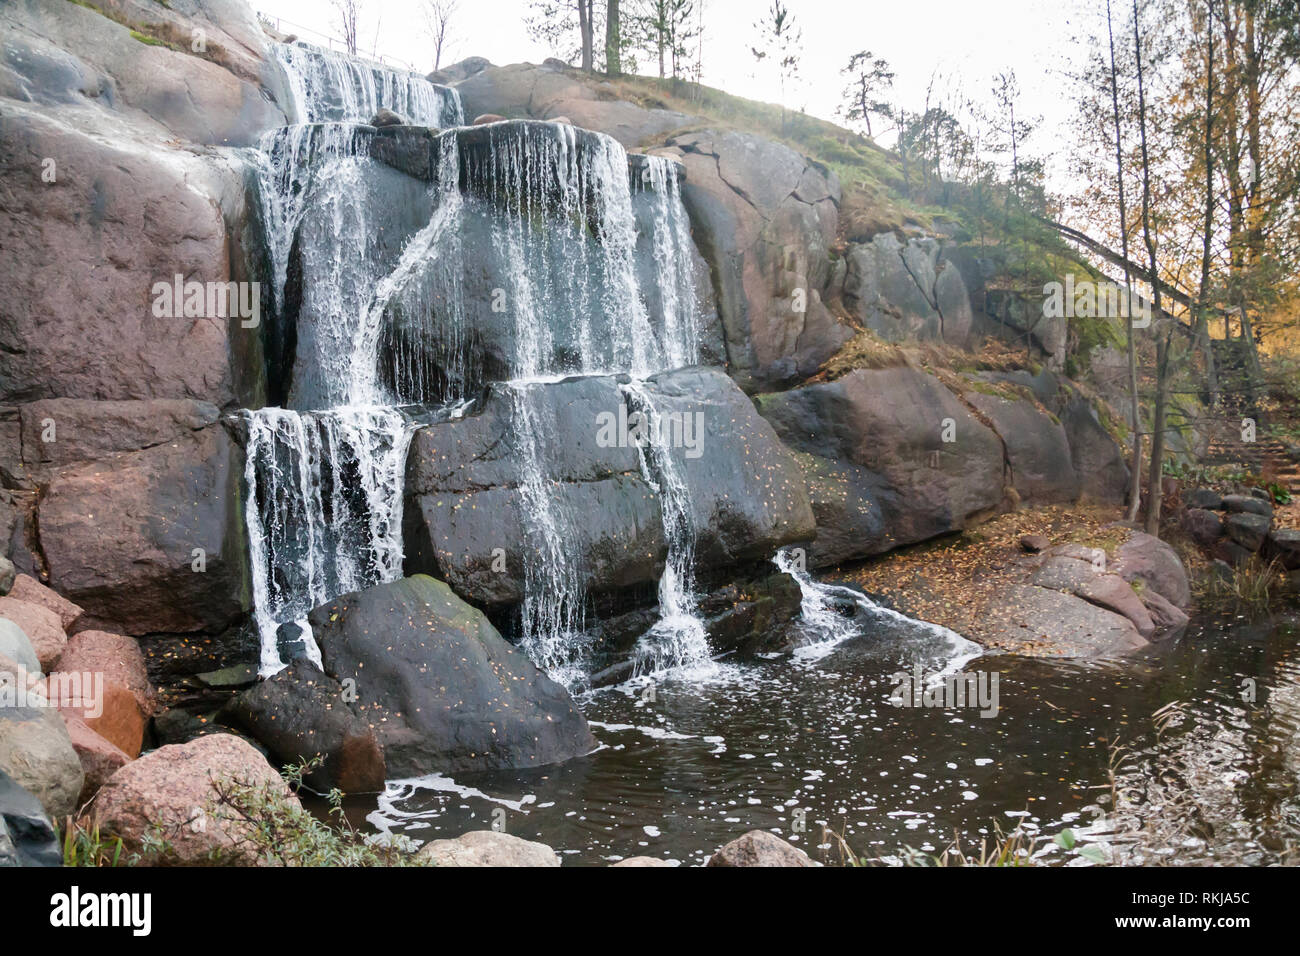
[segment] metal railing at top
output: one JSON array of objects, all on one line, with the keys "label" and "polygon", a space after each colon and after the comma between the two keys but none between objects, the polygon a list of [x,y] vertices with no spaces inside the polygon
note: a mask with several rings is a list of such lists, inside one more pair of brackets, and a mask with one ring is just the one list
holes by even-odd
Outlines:
[{"label": "metal railing at top", "polygon": [[[271,15],[259,10],[255,13],[259,20],[274,29],[277,33],[294,35],[299,39],[306,39],[333,52],[348,53],[345,41],[340,38],[278,16]],[[398,69],[422,75],[428,72],[407,61],[384,54],[367,55],[360,51],[351,55],[390,69]],[[311,36],[303,38],[304,33]]]}]

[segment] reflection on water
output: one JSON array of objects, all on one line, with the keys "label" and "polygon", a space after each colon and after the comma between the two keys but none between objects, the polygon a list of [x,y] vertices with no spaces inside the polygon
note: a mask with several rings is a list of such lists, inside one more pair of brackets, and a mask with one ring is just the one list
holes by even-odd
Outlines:
[{"label": "reflection on water", "polygon": [[[1182,642],[1137,659],[1089,664],[989,655],[972,661],[960,646],[912,623],[859,609],[857,632],[827,651],[725,666],[707,680],[662,680],[597,691],[580,700],[602,747],[588,757],[540,771],[397,782],[365,808],[370,825],[422,841],[492,827],[554,846],[568,863],[601,864],[632,855],[651,855],[687,865],[701,864],[717,847],[751,828],[771,829],[824,860],[838,857],[824,843],[823,827],[841,834],[859,855],[890,858],[905,846],[936,853],[960,835],[965,846],[1020,824],[1039,837],[1043,862],[1081,862],[1080,857],[1055,849],[1049,837],[1068,825],[1084,840],[1101,840],[1115,862],[1269,863],[1283,860],[1300,837],[1300,657],[1295,620],[1259,626],[1231,618],[1196,621]],[[982,719],[977,708],[894,707],[889,700],[896,672],[919,665],[932,674],[959,657],[965,671],[998,672],[998,716]],[[1165,722],[1158,734],[1152,715],[1162,708]]]}]

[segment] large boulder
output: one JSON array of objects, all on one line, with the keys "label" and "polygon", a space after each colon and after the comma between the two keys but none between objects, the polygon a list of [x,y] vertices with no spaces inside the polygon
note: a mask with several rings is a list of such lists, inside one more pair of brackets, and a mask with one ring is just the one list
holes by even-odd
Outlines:
[{"label": "large boulder", "polygon": [[[630,394],[612,377],[589,377],[529,387],[526,392],[493,391],[478,414],[421,429],[413,439],[408,461],[406,525],[407,571],[439,574],[465,598],[484,604],[513,604],[523,599],[526,561],[539,548],[532,493],[524,483],[535,467],[570,555],[588,593],[614,592],[658,581],[666,553],[661,498],[645,477],[631,427],[625,437],[616,429],[650,401],[661,421],[682,423],[670,452],[688,493],[699,565],[715,570],[769,557],[782,545],[812,536],[813,522],[801,476],[767,424],[731,380],[719,370],[687,369],[655,376]],[[528,431],[519,428],[520,414],[527,414]],[[613,439],[601,433],[610,422]]]},{"label": "large boulder", "polygon": [[797,456],[807,478],[818,531],[809,556],[820,567],[884,551],[963,528],[995,509],[1004,497],[1003,445],[998,435],[981,423],[938,379],[907,366],[857,370],[835,380],[757,397],[758,409]]},{"label": "large boulder", "polygon": [[888,341],[937,340],[960,346],[967,343],[973,318],[969,293],[960,270],[941,257],[943,243],[933,238],[910,239],[904,244],[892,233],[886,232],[873,237],[870,242],[851,245],[845,256],[846,269],[842,295],[844,303],[866,328]]},{"label": "large boulder", "polygon": [[748,392],[779,387],[809,375],[852,337],[852,330],[830,312],[820,299],[830,277],[828,251],[837,234],[840,187],[836,174],[784,146],[748,133],[705,129],[674,135],[666,142],[681,151],[687,177],[681,195],[691,217],[694,239],[711,267],[719,311],[725,334],[729,371]]},{"label": "large boulder", "polygon": [[1143,638],[1150,639],[1156,634],[1156,626],[1146,607],[1131,585],[1118,575],[1111,573],[1100,573],[1088,562],[1058,555],[1047,556],[1029,580],[1031,584],[1073,594],[1099,607],[1127,618]]},{"label": "large boulder", "polygon": [[27,574],[18,574],[8,596],[26,603],[38,605],[56,613],[65,632],[71,632],[82,616],[83,609],[55,592]]},{"label": "large boulder", "polygon": [[101,626],[135,635],[161,632],[218,631],[240,618],[249,605],[241,494],[242,452],[220,424],[207,426],[164,444],[61,470],[50,482],[38,505],[41,537],[53,587],[85,608],[88,617]]},{"label": "large boulder", "polygon": [[811,867],[816,865],[805,852],[770,832],[762,830],[752,830],[720,848],[708,861],[706,866],[713,867]]},{"label": "large boulder", "polygon": [[1073,464],[1066,432],[1059,421],[1030,398],[972,390],[966,393],[965,399],[990,422],[1005,444],[1013,485],[1022,503],[1030,504],[1070,502],[1079,498],[1080,480]]},{"label": "large boulder", "polygon": [[1001,594],[997,605],[985,609],[980,640],[986,645],[1022,652],[1029,650],[1051,656],[1087,658],[1121,656],[1143,648],[1148,644],[1128,618],[1066,591],[1026,584],[1011,584]]},{"label": "large boulder", "polygon": [[468,832],[457,838],[434,840],[422,847],[416,855],[416,861],[427,865],[445,867],[557,867],[561,865],[559,855],[550,847],[539,842],[525,840],[502,832],[488,830]]},{"label": "large boulder", "polygon": [[309,620],[320,647],[326,673],[355,692],[355,710],[378,734],[390,776],[418,776],[437,771],[450,773],[544,766],[588,753],[596,745],[586,722],[567,692],[534,666],[523,652],[504,641],[479,611],[461,601],[446,584],[422,574],[345,595],[311,612]]},{"label": "large boulder", "polygon": [[[257,375],[235,358],[252,346],[255,330],[243,328],[239,317],[172,318],[155,316],[153,286],[178,274],[196,282],[226,282],[235,277],[220,188],[238,191],[239,176],[228,174],[226,187],[204,186],[215,176],[193,157],[160,145],[153,150],[107,138],[0,99],[0,174],[10,186],[9,200],[0,212],[0,232],[8,249],[0,275],[12,293],[0,309],[0,401],[21,402],[58,397],[123,400],[161,397],[202,399],[224,406],[251,395]],[[44,157],[56,158],[56,180],[47,184],[41,179]]]},{"label": "large boulder", "polygon": [[53,667],[65,647],[67,640],[57,613],[44,607],[6,596],[0,599],[0,617],[9,620],[20,628],[30,641],[40,662],[40,670],[47,671]]},{"label": "large boulder", "polygon": [[250,842],[253,825],[221,801],[221,789],[237,784],[264,790],[269,796],[297,805],[297,800],[279,774],[253,746],[233,734],[211,734],[186,743],[161,747],[119,769],[99,791],[88,812],[89,820],[100,828],[102,836],[120,838],[128,852],[146,852],[146,840],[151,836],[166,842],[166,851],[161,861],[189,865],[247,865],[262,862]]},{"label": "large boulder", "polygon": [[85,722],[72,712],[64,711],[63,716],[72,746],[80,761],[84,777],[84,782],[76,804],[82,806],[89,802],[115,772],[131,761],[132,757],[117,746],[87,726]]},{"label": "large boulder", "polygon": [[57,867],[63,864],[62,854],[57,835],[41,802],[6,773],[0,769],[0,867],[17,866],[36,866]]},{"label": "large boulder", "polygon": [[38,799],[50,817],[60,820],[75,811],[84,780],[81,763],[73,747],[63,719],[56,708],[47,705],[43,681],[23,689],[24,699],[19,700],[19,687],[24,675],[14,674],[15,664],[0,665],[0,696],[7,698],[0,707],[0,770]]},{"label": "large boulder", "polygon": [[1141,580],[1146,587],[1155,591],[1179,608],[1187,609],[1191,602],[1191,592],[1187,572],[1181,560],[1171,546],[1160,539],[1142,532],[1134,532],[1117,548],[1116,561],[1112,569],[1130,583]]},{"label": "large boulder", "polygon": [[241,693],[228,707],[228,718],[267,747],[276,758],[287,765],[320,757],[322,762],[304,778],[307,785],[321,793],[336,788],[350,794],[383,791],[386,777],[384,755],[376,731],[350,708],[345,687],[304,659]]},{"label": "large boulder", "polygon": [[71,638],[54,668],[49,682],[75,682],[78,678],[84,691],[88,680],[93,678],[102,695],[93,711],[83,707],[66,707],[91,730],[133,758],[140,754],[145,727],[156,708],[156,693],[149,680],[144,657],[135,638],[87,629]]}]

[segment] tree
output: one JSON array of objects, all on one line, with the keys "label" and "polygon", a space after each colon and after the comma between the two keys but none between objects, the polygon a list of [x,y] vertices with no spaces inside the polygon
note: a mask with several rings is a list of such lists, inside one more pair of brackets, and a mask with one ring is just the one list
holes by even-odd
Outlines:
[{"label": "tree", "polygon": [[889,118],[893,111],[889,102],[881,98],[881,94],[892,88],[895,75],[885,59],[876,57],[869,51],[861,51],[852,55],[846,67],[840,72],[850,79],[842,95],[844,102],[840,114],[848,123],[859,123],[864,124],[868,138],[874,138],[871,122],[872,115]]},{"label": "tree", "polygon": [[692,27],[691,23],[697,12],[694,0],[643,0],[636,20],[640,46],[657,59],[660,79],[671,75],[674,80],[680,78],[682,65],[691,55],[691,42],[700,38],[701,30],[697,27]]},{"label": "tree", "polygon": [[356,56],[358,47],[358,24],[360,8],[360,0],[332,0],[338,18],[337,25],[342,35],[347,52],[351,55]]},{"label": "tree", "polygon": [[754,58],[760,63],[766,60],[772,61],[775,65],[780,82],[783,132],[786,126],[787,98],[787,88],[798,74],[798,58],[802,37],[801,32],[788,8],[779,0],[773,0],[772,5],[763,18],[755,22],[754,27],[759,35],[758,45],[750,47]]},{"label": "tree", "polygon": [[[525,25],[530,36],[544,43],[560,58],[570,63],[578,59],[583,70],[594,70],[596,15],[594,0],[530,0],[530,12],[525,18]],[[574,45],[574,33],[578,44]]]},{"label": "tree", "polygon": [[451,34],[451,22],[459,8],[459,0],[425,0],[424,11],[427,30],[433,47],[435,72],[440,69],[442,57],[449,47]]},{"label": "tree", "polygon": [[1115,144],[1117,199],[1122,255],[1125,262],[1123,269],[1126,300],[1126,346],[1130,395],[1130,420],[1133,440],[1128,509],[1127,515],[1130,522],[1136,520],[1141,500],[1141,468],[1143,444],[1132,304],[1133,300],[1132,274],[1127,264],[1129,258],[1127,214],[1124,185],[1123,137],[1119,101],[1119,92],[1111,2],[1106,0],[1107,35],[1109,50],[1109,73]]},{"label": "tree", "polygon": [[605,54],[606,72],[612,76],[618,76],[622,72],[621,61],[621,25],[619,0],[607,0],[606,11]]}]

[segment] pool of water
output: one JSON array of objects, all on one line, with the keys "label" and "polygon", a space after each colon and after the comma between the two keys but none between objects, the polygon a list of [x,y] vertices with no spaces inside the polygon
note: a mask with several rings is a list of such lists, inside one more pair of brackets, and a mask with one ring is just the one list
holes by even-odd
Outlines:
[{"label": "pool of water", "polygon": [[[826,862],[837,861],[846,843],[856,855],[895,861],[910,850],[935,854],[959,837],[967,850],[1017,826],[1037,841],[1032,850],[1044,863],[1083,864],[1086,857],[1057,847],[1051,838],[1066,827],[1113,862],[1236,863],[1297,862],[1290,853],[1300,839],[1300,629],[1294,606],[1265,623],[1229,615],[1201,615],[1181,640],[1138,658],[1089,664],[977,653],[972,644],[886,613],[859,613],[843,637],[794,654],[755,662],[720,663],[711,669],[593,692],[579,699],[601,747],[585,758],[545,770],[390,782],[386,793],[350,809],[372,828],[422,841],[493,827],[553,846],[569,864],[601,865],[638,854],[698,866],[719,846],[753,827],[772,830]],[[983,676],[986,692],[997,682],[997,706],[924,706],[926,688],[941,688],[944,672]],[[900,687],[900,671],[921,679],[919,697]]]}]

